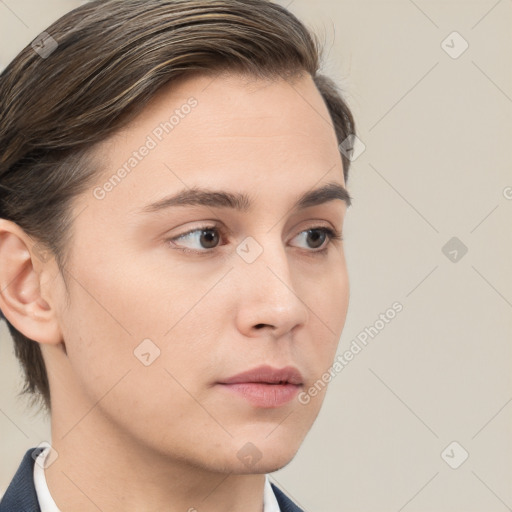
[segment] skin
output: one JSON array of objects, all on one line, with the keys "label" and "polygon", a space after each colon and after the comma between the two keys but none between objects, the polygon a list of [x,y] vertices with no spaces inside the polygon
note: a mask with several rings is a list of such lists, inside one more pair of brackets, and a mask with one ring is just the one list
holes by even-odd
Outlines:
[{"label": "skin", "polygon": [[[185,511],[189,510],[261,512],[264,474],[281,468],[291,461],[317,416],[326,392],[324,388],[304,406],[295,399],[278,408],[259,408],[215,385],[218,381],[263,364],[278,368],[293,365],[303,374],[303,391],[311,387],[332,364],[348,309],[349,285],[342,241],[325,241],[326,253],[320,254],[305,230],[321,226],[341,231],[348,205],[339,199],[297,211],[289,211],[298,196],[329,182],[344,185],[342,163],[329,113],[309,74],[292,83],[224,74],[215,77],[194,74],[160,91],[130,125],[93,149],[100,172],[94,186],[73,201],[74,218],[68,265],[61,271],[52,257],[43,263],[32,250],[33,242],[16,224],[0,219],[0,308],[17,329],[40,343],[49,376],[52,399],[52,445],[59,457],[44,471],[50,492],[61,511]],[[154,213],[138,213],[142,206],[194,185],[248,194],[254,204],[249,212],[203,206],[171,208]],[[199,104],[102,200],[94,197],[94,187],[102,186],[164,119],[193,95]],[[174,243],[209,254],[183,253],[167,240],[206,224],[225,229],[214,249],[197,233]],[[147,337],[160,349],[160,355],[147,367],[134,356],[134,350]],[[235,252],[238,245],[250,235],[264,250],[254,262],[249,264]],[[236,455],[248,441],[256,447],[261,459],[248,468]]]}]

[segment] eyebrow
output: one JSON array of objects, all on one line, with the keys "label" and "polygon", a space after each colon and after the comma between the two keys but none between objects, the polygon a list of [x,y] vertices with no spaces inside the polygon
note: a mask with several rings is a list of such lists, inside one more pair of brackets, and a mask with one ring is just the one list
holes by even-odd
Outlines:
[{"label": "eyebrow", "polygon": [[[148,213],[155,212],[172,207],[205,206],[219,208],[229,208],[243,212],[248,212],[251,208],[252,204],[248,195],[243,193],[238,193],[219,190],[214,190],[196,187],[192,187],[149,204],[138,210],[137,213]],[[322,204],[335,200],[340,200],[345,202],[348,208],[351,204],[351,197],[346,188],[337,183],[331,182],[319,188],[306,192],[300,196],[292,207],[292,210],[301,210],[310,207]]]}]

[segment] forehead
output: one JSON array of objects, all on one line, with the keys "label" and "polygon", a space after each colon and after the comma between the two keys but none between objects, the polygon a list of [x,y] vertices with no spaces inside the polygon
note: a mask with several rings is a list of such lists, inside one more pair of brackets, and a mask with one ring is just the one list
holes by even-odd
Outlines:
[{"label": "forehead", "polygon": [[288,190],[296,195],[322,181],[343,183],[343,170],[334,130],[327,108],[311,77],[306,74],[289,82],[282,79],[263,80],[235,74],[209,75],[197,74],[166,86],[157,93],[134,120],[99,146],[97,152],[101,174],[97,184],[109,189],[104,201],[115,201],[125,196],[136,202],[138,195],[157,199],[161,193],[190,187],[205,186],[212,188],[255,190],[283,194]]}]

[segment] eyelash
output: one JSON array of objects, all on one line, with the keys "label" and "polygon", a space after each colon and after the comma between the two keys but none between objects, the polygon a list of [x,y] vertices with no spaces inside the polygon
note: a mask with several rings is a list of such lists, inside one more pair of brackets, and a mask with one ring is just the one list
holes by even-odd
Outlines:
[{"label": "eyelash", "polygon": [[[165,239],[165,241],[173,245],[173,248],[187,254],[201,255],[210,254],[217,251],[220,245],[210,249],[198,250],[191,249],[177,246],[174,242],[191,234],[197,232],[217,230],[223,239],[226,233],[220,226],[212,225],[207,225],[198,227],[174,237]],[[301,231],[299,234],[309,231],[320,231],[326,234],[328,238],[327,242],[324,248],[319,250],[314,250],[306,251],[313,254],[326,255],[327,251],[328,251],[330,242],[338,242],[343,241],[343,237],[341,233],[335,230],[325,226],[314,226]]]}]

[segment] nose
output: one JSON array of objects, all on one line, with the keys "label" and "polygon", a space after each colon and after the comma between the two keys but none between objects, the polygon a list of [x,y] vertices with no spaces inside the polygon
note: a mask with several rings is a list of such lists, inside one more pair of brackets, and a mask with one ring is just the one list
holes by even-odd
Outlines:
[{"label": "nose", "polygon": [[268,243],[262,253],[254,262],[248,263],[241,258],[237,263],[236,273],[235,277],[238,283],[236,297],[236,321],[239,331],[248,337],[267,337],[271,335],[277,339],[291,332],[299,327],[308,324],[309,311],[304,298],[300,297],[297,286],[301,277],[291,269],[285,249],[281,243]]}]

